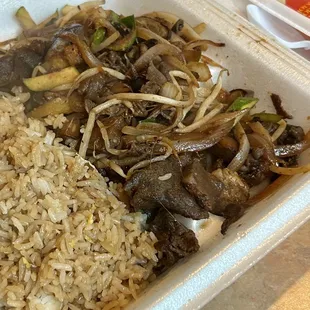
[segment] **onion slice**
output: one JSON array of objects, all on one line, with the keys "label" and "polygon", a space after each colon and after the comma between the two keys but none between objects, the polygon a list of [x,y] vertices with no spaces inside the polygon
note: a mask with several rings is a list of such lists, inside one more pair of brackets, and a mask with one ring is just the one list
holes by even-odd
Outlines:
[{"label": "onion slice", "polygon": [[233,122],[232,121],[220,125],[213,129],[208,132],[194,132],[182,134],[173,133],[167,136],[169,139],[173,141],[174,148],[178,153],[189,152],[199,152],[210,148],[216,144],[224,137],[229,133],[233,126]]},{"label": "onion slice", "polygon": [[176,58],[172,56],[163,56],[162,58],[164,62],[166,62],[174,67],[179,70],[182,71],[189,76],[193,84],[197,87],[199,87],[198,81],[197,80],[189,68],[183,63]]},{"label": "onion slice", "polygon": [[265,155],[270,163],[274,165],[277,165],[278,161],[277,157],[275,156],[274,147],[272,143],[264,137],[261,135],[257,133],[252,133],[254,134],[248,134],[248,139],[252,147],[256,147],[263,148],[265,152]]},{"label": "onion slice", "polygon": [[223,104],[218,104],[206,115],[203,118],[192,124],[183,128],[176,129],[176,132],[181,133],[186,133],[198,130],[200,128],[213,118],[215,116],[220,113],[224,106]]},{"label": "onion slice", "polygon": [[162,96],[173,99],[176,99],[178,95],[179,91],[177,86],[172,83],[168,82],[166,82],[161,88],[159,94]]},{"label": "onion slice", "polygon": [[203,118],[207,110],[211,105],[217,97],[220,92],[222,88],[222,79],[221,75],[219,75],[217,83],[212,92],[201,105],[196,113],[195,122]]},{"label": "onion slice", "polygon": [[161,43],[166,44],[170,44],[170,42],[165,39],[157,34],[148,29],[141,27],[137,27],[137,37],[141,38],[145,40],[155,39],[156,40]]},{"label": "onion slice", "polygon": [[160,43],[162,44],[157,44],[145,52],[134,64],[134,66],[137,72],[141,71],[146,68],[149,64],[156,56],[169,55],[173,55],[182,61],[183,61],[183,57],[181,52],[180,49],[175,46],[171,44],[164,44]]},{"label": "onion slice", "polygon": [[273,146],[273,142],[271,137],[269,133],[265,127],[259,122],[252,122],[248,124],[253,131],[254,132],[262,136],[269,144]]},{"label": "onion slice", "polygon": [[269,185],[260,193],[251,198],[250,199],[247,203],[247,205],[252,206],[256,204],[266,198],[276,193],[279,188],[280,188],[292,178],[292,176],[282,175],[275,180],[275,181]]},{"label": "onion slice", "polygon": [[192,29],[194,29],[196,33],[200,35],[202,33],[206,30],[207,26],[203,21],[202,23],[201,23],[197,25]]},{"label": "onion slice", "polygon": [[239,143],[239,151],[228,166],[227,168],[233,171],[238,171],[243,165],[247,159],[248,156],[250,151],[250,144],[246,134],[241,124],[237,123],[235,127],[234,133]]},{"label": "onion slice", "polygon": [[189,70],[198,74],[198,81],[202,82],[206,82],[211,79],[212,76],[209,68],[207,64],[199,62],[191,62],[186,66],[190,69]]},{"label": "onion slice", "polygon": [[305,173],[310,172],[310,164],[307,164],[307,165],[296,167],[287,167],[289,168],[275,166],[275,165],[270,166],[270,170],[275,173],[282,175],[293,175]]},{"label": "onion slice", "polygon": [[199,62],[201,58],[202,54],[201,56],[201,51],[193,50],[183,50],[183,54],[187,63],[194,62]]},{"label": "onion slice", "polygon": [[276,131],[275,131],[271,137],[271,138],[273,142],[277,140],[282,134],[285,130],[287,126],[287,124],[283,119],[278,122],[279,126]]},{"label": "onion slice", "polygon": [[209,122],[204,125],[201,126],[200,130],[203,131],[208,130],[212,130],[210,129],[216,127],[220,124],[223,124],[233,121],[233,126],[240,121],[238,120],[241,119],[247,112],[248,114],[248,110],[240,110],[242,111],[229,112],[221,113],[212,118]]},{"label": "onion slice", "polygon": [[[92,48],[92,51],[95,53],[99,52],[106,48],[116,41],[120,36],[120,34],[117,30],[100,44],[99,45]],[[102,55],[99,55],[99,59],[100,57]]]},{"label": "onion slice", "polygon": [[63,12],[67,13],[62,18],[57,21],[57,25],[60,27],[64,26],[70,19],[82,11],[85,10],[105,4],[105,0],[97,0],[93,1],[88,1],[77,6],[72,6],[64,7]]}]

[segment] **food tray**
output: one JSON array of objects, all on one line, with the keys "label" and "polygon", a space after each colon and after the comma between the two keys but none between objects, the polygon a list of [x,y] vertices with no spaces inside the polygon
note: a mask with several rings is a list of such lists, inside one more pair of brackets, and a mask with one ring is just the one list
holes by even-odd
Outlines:
[{"label": "food tray", "polygon": [[286,6],[276,0],[250,0],[250,1],[268,12],[273,15],[282,20],[291,26],[302,32],[308,36],[310,36],[310,22],[309,18]]},{"label": "food tray", "polygon": [[[143,310],[148,309],[198,309],[231,283],[292,232],[310,218],[310,174],[295,176],[275,194],[249,210],[246,215],[232,226],[225,237],[219,234],[220,220],[214,216],[203,227],[201,223],[191,222],[190,226],[196,231],[201,247],[199,252],[177,265],[168,273],[160,277],[129,309]],[[294,115],[293,123],[301,125],[308,131],[310,122],[306,119],[310,114],[309,100],[310,96],[310,64],[297,55],[290,52],[278,45],[240,17],[226,10],[212,1],[186,0],[179,1],[175,0],[108,0],[106,6],[127,15],[131,13],[139,14],[150,11],[157,10],[173,12],[194,25],[204,21],[208,26],[204,36],[214,40],[225,42],[226,46],[222,49],[210,47],[207,54],[230,70],[230,76],[225,81],[224,85],[227,89],[240,88],[252,89],[260,100],[258,111],[273,109],[268,94],[274,92],[280,95],[287,110]],[[38,22],[65,4],[77,4],[81,2],[77,0],[71,1],[65,0],[43,1],[31,0],[17,1],[3,0],[0,9],[1,27],[0,40],[7,39],[17,34],[19,28],[12,16],[18,7],[24,4]],[[305,156],[304,162],[309,162],[309,156]]]}]

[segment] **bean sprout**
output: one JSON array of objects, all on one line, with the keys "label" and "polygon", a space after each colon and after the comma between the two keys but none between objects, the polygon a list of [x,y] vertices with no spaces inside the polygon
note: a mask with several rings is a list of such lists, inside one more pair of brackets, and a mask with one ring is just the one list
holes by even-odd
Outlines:
[{"label": "bean sprout", "polygon": [[115,94],[107,97],[109,98],[106,99],[111,99],[128,100],[132,101],[141,100],[152,101],[154,102],[163,104],[176,107],[186,107],[192,104],[192,99],[190,99],[186,101],[181,101],[172,99],[157,95],[152,94],[134,93],[118,93],[120,94]]},{"label": "bean sprout", "polygon": [[100,130],[102,137],[104,141],[106,150],[110,153],[114,155],[118,155],[122,154],[128,150],[119,150],[111,148],[108,133],[104,125],[101,121],[97,120],[97,122],[96,122]]},{"label": "bean sprout", "polygon": [[136,170],[141,169],[153,163],[166,160],[167,158],[171,156],[173,150],[172,149],[167,143],[162,142],[158,142],[158,144],[160,144],[166,146],[167,149],[166,154],[155,157],[149,160],[146,160],[142,161],[130,168],[127,174],[127,179],[130,178],[135,171]]},{"label": "bean sprout", "polygon": [[79,152],[80,157],[85,157],[87,152],[88,147],[92,132],[95,124],[96,118],[96,116],[106,109],[112,106],[117,104],[121,104],[122,102],[121,100],[113,99],[109,100],[104,103],[97,106],[90,111],[88,118],[87,124],[85,128],[80,147]]},{"label": "bean sprout", "polygon": [[47,71],[43,66],[39,65],[37,66],[33,69],[32,76],[32,77],[36,77],[39,72],[42,74],[46,74],[47,72]]},{"label": "bean sprout", "polygon": [[113,69],[107,68],[108,67],[98,66],[100,67],[92,68],[91,68],[85,71],[78,76],[74,82],[67,96],[69,97],[72,93],[79,85],[81,82],[97,74],[102,72],[106,72],[112,76],[120,80],[125,80],[126,78],[126,76],[119,72]]},{"label": "bean sprout", "polygon": [[198,129],[203,125],[204,125],[209,121],[215,116],[220,113],[224,106],[223,104],[218,104],[217,106],[206,115],[204,117],[190,125],[183,128],[176,129],[176,132],[181,133],[188,133]]}]

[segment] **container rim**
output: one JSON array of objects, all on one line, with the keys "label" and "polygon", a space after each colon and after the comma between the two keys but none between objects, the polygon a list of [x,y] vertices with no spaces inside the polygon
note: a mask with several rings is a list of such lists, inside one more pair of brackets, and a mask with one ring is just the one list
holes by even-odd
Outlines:
[{"label": "container rim", "polygon": [[[310,218],[310,176],[307,174],[293,179],[280,190],[270,203],[274,208],[260,219],[256,224],[249,227],[245,226],[242,234],[237,237],[227,238],[224,248],[215,247],[212,251],[213,257],[205,262],[201,252],[190,261],[195,261],[196,267],[191,265],[188,261],[171,271],[177,278],[179,282],[172,286],[167,285],[173,276],[169,274],[161,281],[150,289],[141,300],[129,307],[129,309],[154,309],[158,310],[167,309],[198,309],[208,302],[246,271],[305,222]],[[287,69],[285,73],[294,75],[291,79],[298,79],[298,85],[302,90],[310,89],[310,63],[299,55],[281,46],[272,38],[267,36],[242,17],[226,9],[222,5],[209,0],[185,0],[181,1],[174,0],[170,1],[177,4],[201,20],[206,20],[206,14],[210,14],[226,27],[231,27],[240,31],[245,40],[258,45],[264,57],[272,56],[278,60],[278,65]],[[197,262],[204,262],[197,268]],[[232,242],[227,242],[230,238]]]}]

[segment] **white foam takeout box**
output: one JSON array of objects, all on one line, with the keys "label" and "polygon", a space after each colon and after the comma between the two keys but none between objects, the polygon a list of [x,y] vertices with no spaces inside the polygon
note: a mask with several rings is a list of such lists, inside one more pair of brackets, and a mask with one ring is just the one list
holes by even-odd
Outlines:
[{"label": "white foam takeout box", "polygon": [[249,0],[253,3],[265,10],[272,15],[278,18],[291,26],[296,29],[309,36],[310,36],[310,19],[307,17],[285,5],[277,0]]},{"label": "white foam takeout box", "polygon": [[[135,310],[156,309],[170,310],[175,309],[198,309],[231,283],[310,217],[310,173],[294,177],[273,195],[249,210],[246,215],[231,227],[225,237],[219,234],[220,221],[213,217],[203,225],[196,222],[189,223],[191,228],[196,231],[201,247],[199,252],[178,264],[168,273],[159,278],[130,308]],[[125,15],[138,14],[156,10],[167,11],[177,14],[188,22],[193,25],[203,22],[207,23],[207,29],[202,36],[226,43],[224,48],[210,47],[207,54],[229,69],[231,75],[225,79],[224,87],[228,89],[241,88],[255,90],[255,96],[260,98],[257,111],[273,111],[269,96],[271,92],[279,94],[283,100],[283,104],[294,117],[293,123],[298,124],[309,130],[310,102],[310,63],[293,53],[281,47],[243,19],[218,5],[206,0],[107,0],[107,6]],[[39,0],[26,0],[20,1],[2,0],[0,8],[0,40],[8,39],[18,33],[19,28],[13,16],[18,6],[25,5],[36,21],[41,20],[65,4],[80,4],[80,0]],[[303,157],[304,163],[310,162],[308,154]]]}]

